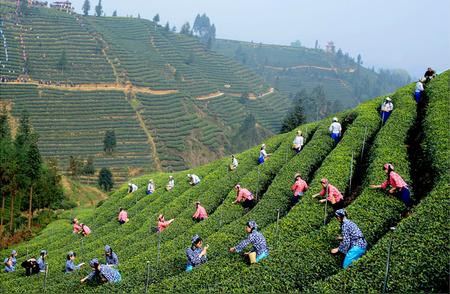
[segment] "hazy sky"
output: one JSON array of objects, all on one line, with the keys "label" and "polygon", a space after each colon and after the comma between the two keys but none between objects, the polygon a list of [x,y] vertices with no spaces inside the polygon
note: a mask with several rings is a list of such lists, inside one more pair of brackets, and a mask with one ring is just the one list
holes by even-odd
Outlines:
[{"label": "hazy sky", "polygon": [[[167,21],[179,29],[184,22],[190,21],[191,25],[197,13],[206,13],[216,25],[218,38],[241,40],[288,45],[293,41],[300,40],[304,46],[313,47],[316,38],[323,48],[326,41],[333,40],[337,47],[355,57],[360,52],[365,66],[371,66],[389,68],[404,68],[415,78],[422,75],[427,66],[431,66],[439,72],[450,67],[450,0],[425,1],[419,0],[300,0],[127,0],[102,0],[105,13],[110,16],[116,8],[120,16],[140,14],[144,18],[151,19],[156,13],[160,13],[162,25]],[[79,12],[84,0],[72,0]],[[92,9],[97,4],[99,0],[90,0]]]}]

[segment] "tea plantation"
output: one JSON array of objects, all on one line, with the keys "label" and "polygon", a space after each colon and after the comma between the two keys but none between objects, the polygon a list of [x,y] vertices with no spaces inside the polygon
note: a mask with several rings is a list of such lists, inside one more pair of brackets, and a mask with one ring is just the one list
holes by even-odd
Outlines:
[{"label": "tea plantation", "polygon": [[[282,119],[289,105],[287,98],[271,88],[255,73],[231,59],[208,49],[194,37],[174,33],[148,20],[123,17],[86,17],[46,8],[30,7],[23,16],[16,13],[16,7],[9,2],[0,2],[0,28],[2,32],[0,56],[0,77],[7,80],[0,84],[1,102],[10,105],[13,116],[18,117],[24,108],[30,112],[32,123],[40,135],[40,149],[45,156],[57,157],[61,170],[67,170],[69,157],[73,155],[86,159],[89,155],[95,158],[94,164],[97,169],[105,166],[111,168],[118,181],[122,182],[134,174],[155,171],[176,171],[203,164],[231,153],[238,152],[232,139],[236,134],[245,118],[250,115],[255,116],[258,127],[263,129],[265,134],[273,135],[279,131]],[[107,130],[114,130],[117,138],[117,148],[113,154],[104,154],[103,149],[103,138]]]},{"label": "tea plantation", "polygon": [[[448,120],[449,71],[439,75],[426,85],[424,101],[417,105],[412,95],[414,84],[401,88],[391,94],[395,109],[386,124],[381,124],[378,108],[385,96],[370,100],[353,109],[336,115],[343,124],[343,137],[336,145],[327,133],[331,118],[300,126],[292,132],[271,137],[265,141],[270,158],[261,165],[257,164],[259,145],[236,155],[240,163],[236,171],[228,171],[229,158],[224,158],[189,170],[174,172],[175,188],[171,191],[164,190],[169,173],[153,173],[133,180],[139,187],[137,192],[128,195],[126,185],[121,186],[101,205],[93,210],[66,211],[61,219],[51,224],[33,239],[15,247],[18,252],[18,264],[43,249],[48,250],[48,275],[24,276],[22,267],[16,273],[0,274],[0,292],[5,293],[211,293],[219,292],[230,293],[306,292],[317,293],[378,293],[384,291],[399,293],[448,292],[448,250],[450,227],[448,220],[449,194],[448,184],[449,154]],[[351,219],[360,227],[369,244],[367,252],[347,270],[342,269],[342,256],[329,253],[338,244],[339,224],[332,216],[332,210],[311,197],[321,189],[320,180],[325,177],[343,193],[345,206]],[[118,284],[88,285],[79,282],[90,270],[88,266],[70,274],[64,274],[65,255],[72,250],[78,254],[78,262],[87,262],[96,256],[103,262],[103,246],[108,243],[119,256],[122,281]],[[269,257],[256,265],[248,266],[241,255],[228,253],[228,249],[245,237],[244,226],[248,220],[256,220],[270,247]],[[381,166],[390,161],[413,191],[413,206],[409,211],[400,200],[380,190],[369,189],[369,185],[383,182],[387,178]],[[193,234],[199,234],[209,246],[207,262],[188,273],[184,272],[186,261],[185,251]],[[239,205],[231,204],[237,195],[233,188],[237,182],[254,193],[258,202],[253,209],[246,211]],[[295,172],[300,172],[310,187],[298,204],[292,207],[290,189]],[[92,234],[84,238],[73,234],[70,220],[74,217],[91,226]],[[297,129],[302,131],[306,140],[303,150],[297,155],[290,148]],[[192,221],[196,201],[200,201],[209,214],[209,218],[199,223]],[[176,218],[163,233],[155,233],[156,219],[162,212],[167,219]],[[426,192],[413,174],[419,168],[432,171],[425,179],[431,183]],[[128,210],[130,221],[122,226],[116,222],[119,206]],[[187,173],[196,173],[202,180],[198,186],[189,186]],[[146,183],[151,178],[156,182],[156,194],[145,195]],[[411,150],[420,150],[425,155],[421,162],[415,161]],[[388,247],[390,247],[389,271],[385,277]],[[415,140],[417,127],[424,131],[419,141]],[[0,251],[1,256],[6,257],[12,247]],[[144,115],[150,122],[158,113]],[[137,141],[139,134],[127,133],[132,138]]]}]

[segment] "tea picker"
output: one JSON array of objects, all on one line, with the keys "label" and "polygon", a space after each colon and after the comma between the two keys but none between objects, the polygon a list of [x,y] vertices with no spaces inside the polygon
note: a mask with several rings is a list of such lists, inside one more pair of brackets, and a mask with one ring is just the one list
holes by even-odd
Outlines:
[{"label": "tea picker", "polygon": [[347,214],[345,209],[340,209],[335,212],[335,216],[337,220],[341,225],[342,240],[339,247],[331,249],[331,254],[336,254],[340,252],[346,255],[343,263],[343,268],[346,269],[355,261],[361,257],[366,251],[367,246],[367,242],[358,226],[353,222],[347,219]]},{"label": "tea picker", "polygon": [[187,250],[186,248],[187,263],[186,268],[186,272],[189,272],[193,270],[193,268],[198,266],[207,262],[207,258],[206,256],[209,245],[202,247],[203,243],[203,241],[199,235],[194,235],[191,239],[191,245]]},{"label": "tea picker", "polygon": [[243,240],[236,246],[229,249],[230,253],[238,252],[238,253],[245,249],[248,245],[252,244],[253,246],[252,250],[244,255],[248,256],[250,265],[251,264],[257,263],[264,259],[268,257],[269,253],[269,250],[267,246],[266,240],[262,233],[258,231],[258,228],[256,222],[251,220],[247,222],[245,230],[248,235],[247,239]]}]

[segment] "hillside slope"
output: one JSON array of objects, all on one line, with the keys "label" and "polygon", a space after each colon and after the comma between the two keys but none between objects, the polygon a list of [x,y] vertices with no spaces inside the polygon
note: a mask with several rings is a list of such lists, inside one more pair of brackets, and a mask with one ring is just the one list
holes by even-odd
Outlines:
[{"label": "hillside slope", "polygon": [[[30,111],[32,123],[41,136],[40,145],[43,155],[57,157],[62,169],[66,169],[69,156],[94,156],[97,169],[108,165],[123,180],[130,175],[129,169],[145,171],[162,170],[179,170],[205,163],[237,150],[233,140],[244,119],[250,115],[256,117],[255,130],[259,126],[266,135],[278,132],[282,118],[288,106],[287,98],[271,88],[256,74],[229,58],[208,50],[196,38],[170,32],[148,20],[119,17],[85,17],[44,8],[29,8],[23,17],[17,14],[14,5],[0,1],[0,13],[3,49],[0,53],[0,76],[7,81],[0,84],[1,99],[11,105],[13,115],[17,117],[24,108]],[[104,132],[111,129],[115,131],[117,138],[117,150],[113,155],[105,154],[102,147]]]},{"label": "hillside slope", "polygon": [[[127,196],[125,185],[121,187],[102,205],[90,214],[76,215],[92,228],[92,234],[84,239],[72,234],[68,213],[65,218],[52,224],[34,239],[17,247],[20,263],[28,249],[33,255],[43,248],[49,251],[49,274],[46,283],[46,290],[51,293],[71,292],[75,293],[138,292],[242,292],[254,293],[303,291],[312,289],[334,293],[345,291],[379,292],[382,286],[386,243],[389,237],[389,225],[398,224],[398,240],[406,240],[395,247],[392,253],[395,263],[389,284],[394,292],[437,291],[446,287],[449,226],[444,214],[448,206],[445,189],[448,166],[447,158],[449,153],[448,136],[434,137],[445,132],[449,112],[442,108],[448,97],[448,71],[428,84],[426,90],[428,96],[422,106],[429,106],[422,120],[418,121],[420,111],[412,96],[413,85],[399,89],[391,96],[396,108],[385,125],[381,125],[377,108],[385,96],[365,102],[356,108],[336,115],[343,123],[343,137],[336,146],[327,134],[331,118],[298,127],[306,137],[305,147],[297,156],[289,149],[296,131],[266,139],[268,151],[273,156],[262,165],[257,165],[258,145],[236,156],[240,162],[237,172],[227,172],[228,157],[191,170],[175,173],[176,189],[167,193],[164,189],[168,173],[154,173],[134,180],[140,187],[136,193]],[[342,258],[330,255],[328,250],[338,243],[335,239],[340,227],[332,218],[324,219],[324,207],[310,196],[320,190],[320,181],[324,176],[344,193],[346,206],[351,218],[359,225],[370,244],[368,252],[348,272],[340,269]],[[396,169],[414,189],[420,185],[411,174],[420,163],[410,161],[410,132],[417,123],[423,125],[424,137],[421,147],[429,156],[426,163],[434,167],[433,183],[437,189],[423,195],[414,195],[415,205],[409,213],[405,213],[405,206],[399,199],[381,191],[369,189],[369,184],[382,182],[386,176],[380,167],[386,162],[392,162]],[[61,273],[65,254],[71,250],[76,250],[80,262],[102,256],[104,244],[110,244],[119,255],[123,281],[116,285],[89,286],[79,284],[79,279],[88,272],[87,268],[70,275]],[[243,228],[249,219],[255,220],[266,237],[271,251],[268,260],[249,268],[238,254],[230,255],[227,250],[245,236]],[[42,293],[43,279],[23,277],[20,272],[0,275],[1,291],[11,293]],[[197,232],[209,246],[208,263],[185,274],[185,250],[189,245],[191,236]],[[232,186],[238,182],[252,191],[257,199],[256,207],[245,212],[240,205],[231,204],[236,196]],[[290,203],[292,176],[299,171],[311,187],[295,207]],[[191,218],[196,200],[202,201],[210,217],[199,223],[194,222]],[[153,231],[159,213],[175,220],[172,225],[159,235]],[[118,207],[124,207],[129,211],[130,222],[121,226],[116,221]],[[198,186],[190,187],[186,179],[186,173],[197,173],[203,180]],[[157,192],[150,196],[145,194],[145,185],[150,177],[156,182]],[[362,270],[365,275],[354,275],[352,271]],[[328,206],[325,214],[332,214],[332,209]],[[9,249],[0,252],[5,257]],[[367,282],[367,275],[375,278]],[[315,288],[313,284],[324,281]],[[419,240],[425,234],[427,239]]]},{"label": "hillside slope", "polygon": [[[339,50],[335,53],[328,53],[324,50],[301,47],[275,45],[219,39],[214,44],[213,50],[230,57],[252,69],[257,73],[264,77],[265,81],[284,93],[292,97],[303,89],[310,93],[314,87],[323,86],[327,99],[332,101],[331,112],[354,107],[359,103],[375,96],[386,94],[410,82],[407,74],[394,71],[385,71],[378,73],[361,66],[351,57]],[[308,119],[316,119],[315,116]]]}]

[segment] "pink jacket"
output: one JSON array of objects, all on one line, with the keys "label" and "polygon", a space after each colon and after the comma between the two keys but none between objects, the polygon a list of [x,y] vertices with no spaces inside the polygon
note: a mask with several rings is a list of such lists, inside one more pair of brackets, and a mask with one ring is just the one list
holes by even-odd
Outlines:
[{"label": "pink jacket", "polygon": [[248,190],[244,188],[240,188],[240,189],[237,196],[236,201],[237,202],[241,202],[247,200],[253,200],[253,194]]},{"label": "pink jacket", "polygon": [[158,222],[158,228],[159,232],[161,232],[167,228],[170,224],[170,222],[164,220],[164,219],[159,221]]},{"label": "pink jacket", "polygon": [[126,221],[128,218],[127,212],[124,210],[123,210],[119,213],[118,218],[118,220],[121,221]]},{"label": "pink jacket", "polygon": [[84,225],[83,229],[82,227],[84,235],[89,235],[91,232],[90,228],[88,226]]},{"label": "pink jacket", "polygon": [[390,174],[389,181],[387,180],[381,184],[381,188],[384,189],[386,189],[389,184],[392,188],[402,188],[407,187],[407,183],[403,180],[401,176],[400,176],[396,173],[392,171]]},{"label": "pink jacket", "polygon": [[205,208],[200,205],[198,205],[197,209],[193,216],[193,218],[200,219],[204,219],[208,218],[208,215]]},{"label": "pink jacket", "polygon": [[[327,200],[334,204],[335,203],[340,202],[342,199],[343,201],[343,196],[337,188],[330,184],[328,184],[328,195]],[[322,191],[320,193],[321,196],[325,196],[326,192],[325,189],[322,189]]]},{"label": "pink jacket", "polygon": [[74,234],[78,234],[82,229],[80,225],[76,223],[74,224],[73,225],[73,232]]},{"label": "pink jacket", "polygon": [[292,191],[294,191],[294,196],[298,196],[301,193],[305,192],[308,188],[308,186],[306,182],[300,178],[300,179],[297,180],[291,188]]}]

